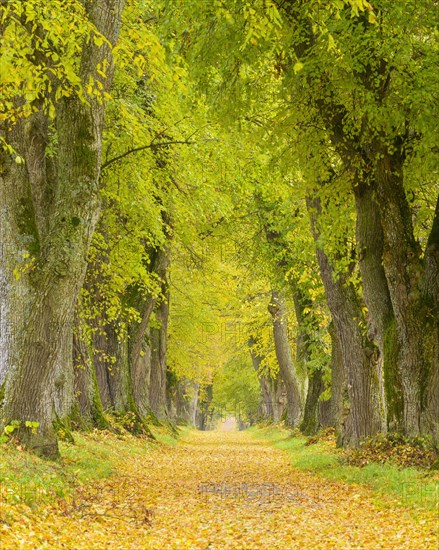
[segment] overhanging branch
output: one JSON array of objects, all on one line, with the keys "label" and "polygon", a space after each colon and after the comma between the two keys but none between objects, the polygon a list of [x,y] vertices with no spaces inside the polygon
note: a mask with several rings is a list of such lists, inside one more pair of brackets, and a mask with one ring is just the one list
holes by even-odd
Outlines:
[{"label": "overhanging branch", "polygon": [[175,140],[177,141],[172,141],[157,143],[150,143],[150,144],[131,149],[107,161],[101,166],[101,170],[103,170],[113,163],[118,161],[124,158],[129,155],[143,150],[150,149],[155,149],[172,145],[180,144],[189,145],[195,143],[187,140],[183,141]]}]

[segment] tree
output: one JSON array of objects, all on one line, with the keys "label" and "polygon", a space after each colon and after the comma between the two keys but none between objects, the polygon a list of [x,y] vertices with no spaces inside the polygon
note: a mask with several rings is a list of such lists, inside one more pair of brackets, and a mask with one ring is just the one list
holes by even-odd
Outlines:
[{"label": "tree", "polygon": [[[113,74],[112,49],[117,42],[124,0],[100,0],[83,6],[78,2],[71,2],[73,25],[77,19],[86,34],[82,39],[75,32],[73,43],[67,40],[68,27],[53,30],[49,13],[64,13],[62,2],[50,2],[42,7],[33,2],[3,4],[3,42],[6,46],[2,51],[9,64],[8,69],[16,69],[19,77],[11,96],[12,109],[17,113],[16,118],[2,121],[1,136],[5,146],[2,152],[2,176],[0,201],[2,213],[1,238],[3,245],[1,252],[3,321],[8,327],[6,334],[2,332],[2,358],[6,368],[5,400],[2,415],[4,425],[14,420],[21,421],[20,437],[30,447],[42,454],[52,456],[58,452],[52,425],[56,396],[69,395],[66,385],[71,384],[70,363],[74,309],[86,270],[86,257],[99,212],[99,180],[105,107],[104,96],[110,88]],[[61,56],[67,55],[69,66],[75,70],[74,80],[81,92],[58,83],[59,74],[51,68]],[[28,54],[11,55],[10,39],[16,32]],[[39,422],[39,428],[36,434],[24,426],[26,421]],[[43,69],[44,83],[36,82],[37,69]],[[26,96],[26,85],[33,91],[31,99]],[[22,261],[18,268],[16,261],[20,256]],[[26,111],[23,104],[30,105]]]}]

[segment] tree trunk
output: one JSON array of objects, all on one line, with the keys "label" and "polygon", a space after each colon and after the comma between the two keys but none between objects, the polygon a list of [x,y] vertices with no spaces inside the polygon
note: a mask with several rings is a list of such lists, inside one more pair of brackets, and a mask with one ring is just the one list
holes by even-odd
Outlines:
[{"label": "tree trunk", "polygon": [[277,360],[279,365],[280,374],[285,385],[287,396],[288,407],[287,418],[289,425],[296,426],[301,422],[303,413],[303,388],[299,379],[299,375],[295,366],[290,345],[288,338],[288,328],[287,323],[285,299],[281,296],[276,291],[272,291],[272,299],[268,307],[273,319],[273,326],[274,340]]},{"label": "tree trunk", "polygon": [[398,335],[395,329],[395,320],[387,281],[383,265],[384,238],[379,208],[375,198],[373,188],[366,183],[354,186],[357,219],[356,230],[359,264],[361,274],[364,297],[368,310],[369,337],[375,342],[380,352],[379,371],[383,370],[383,375],[379,374],[379,381],[384,380],[384,387],[381,391],[386,396],[382,399],[386,403],[387,425],[390,430],[398,432],[403,430],[403,407],[402,384],[399,371],[398,362],[400,352],[399,348]]},{"label": "tree trunk", "polygon": [[423,411],[421,421],[423,433],[430,434],[433,438],[434,443],[439,447],[439,323],[438,319],[439,313],[439,203],[439,196],[436,203],[435,215],[424,256],[425,262],[425,272],[423,286],[423,296],[427,307],[430,311],[429,324],[431,328],[426,344],[428,361],[424,367],[422,383],[423,397]]},{"label": "tree trunk", "polygon": [[261,390],[261,399],[257,416],[261,420],[272,422],[278,422],[284,412],[284,404],[282,400],[282,394],[284,387],[281,379],[279,375],[274,378],[261,373],[260,366],[261,366],[262,358],[252,349],[255,342],[253,339],[250,339],[249,344],[251,358],[254,369],[257,375]]},{"label": "tree trunk", "polygon": [[330,410],[330,416],[329,425],[330,425],[336,428],[336,432],[341,433],[341,423],[343,404],[343,390],[346,385],[343,361],[343,356],[338,335],[333,323],[332,321],[329,327],[329,331],[331,338],[331,387]]},{"label": "tree trunk", "polygon": [[312,301],[303,293],[298,284],[294,282],[292,288],[297,324],[296,351],[296,363],[302,372],[308,374],[308,385],[305,402],[303,419],[300,428],[305,435],[313,435],[319,430],[319,419],[318,415],[319,407],[319,398],[324,389],[323,376],[323,371],[324,365],[320,365],[318,369],[315,369],[309,372],[308,364],[311,358],[311,345],[319,345],[315,340],[315,335],[319,328],[319,323],[314,312]]},{"label": "tree trunk", "polygon": [[381,151],[376,163],[377,196],[381,215],[384,237],[384,247],[383,262],[395,316],[396,330],[400,343],[400,352],[399,361],[404,401],[404,423],[407,436],[418,436],[422,430],[422,418],[426,418],[424,411],[428,409],[432,412],[430,429],[434,430],[435,416],[437,421],[439,413],[430,408],[437,402],[437,394],[430,394],[432,388],[438,389],[437,380],[437,372],[439,368],[438,351],[437,270],[437,212],[423,262],[420,248],[414,237],[410,208],[406,198],[403,183],[403,160],[398,152],[392,156],[386,151]]},{"label": "tree trunk", "polygon": [[76,404],[73,411],[72,420],[78,427],[87,428],[94,426],[100,428],[104,428],[108,425],[103,414],[103,408],[100,396],[89,342],[88,344],[83,329],[84,325],[77,313],[75,316],[75,326],[73,334],[73,365],[75,377],[75,392]]},{"label": "tree trunk", "polygon": [[176,423],[187,425],[194,427],[198,396],[198,385],[193,383],[191,380],[181,379],[177,381],[176,402]]},{"label": "tree trunk", "polygon": [[309,381],[304,410],[304,417],[300,427],[301,431],[306,435],[314,435],[319,430],[319,418],[318,414],[319,410],[319,398],[324,389],[323,374],[320,369],[315,369],[309,376]]},{"label": "tree trunk", "polygon": [[[334,277],[333,270],[324,251],[317,246],[316,252],[327,300],[341,348],[352,416],[353,431],[352,436],[347,443],[354,446],[358,445],[360,441],[384,430],[385,425],[378,378],[379,374],[377,367],[378,350],[363,332],[360,323],[363,317],[362,308],[355,290],[351,284],[346,282],[342,276]],[[319,200],[308,199],[307,203],[310,214],[314,238],[317,244],[319,233],[315,223],[321,208]]]},{"label": "tree trunk", "polygon": [[212,384],[208,384],[207,386],[200,388],[198,396],[198,405],[196,415],[196,425],[201,431],[207,430],[211,428],[211,418],[210,405],[212,401],[213,397],[213,388]]},{"label": "tree trunk", "polygon": [[144,336],[139,355],[135,363],[131,363],[131,376],[134,400],[141,416],[146,417],[150,410],[149,396],[150,390],[151,360],[151,348],[149,344],[149,330],[148,333]]},{"label": "tree trunk", "polygon": [[249,349],[253,367],[256,373],[261,391],[261,403],[259,407],[258,415],[263,421],[274,421],[274,406],[273,397],[270,391],[269,381],[266,376],[263,375],[260,370],[262,359],[263,358],[254,351],[253,347],[256,342],[253,338],[250,338],[249,343]]},{"label": "tree trunk", "polygon": [[[26,445],[42,455],[58,456],[58,447],[52,424],[57,401],[66,399],[59,388],[68,381],[64,378],[63,365],[71,341],[75,304],[85,275],[86,257],[99,212],[98,187],[104,113],[104,104],[92,98],[87,105],[75,97],[61,99],[56,108],[57,152],[56,171],[52,171],[46,157],[48,120],[39,112],[27,120],[18,122],[11,133],[4,136],[25,160],[25,167],[13,164],[9,159],[5,160],[6,170],[2,170],[0,210],[7,223],[1,227],[13,231],[2,254],[1,263],[4,267],[7,283],[5,295],[1,297],[9,329],[7,343],[2,354],[6,359],[7,378],[3,416],[5,423],[18,419],[23,424],[17,434]],[[84,43],[80,72],[81,80],[86,87],[90,79],[102,81],[103,90],[108,90],[112,79],[111,49],[105,44],[99,47],[91,40]],[[91,20],[113,45],[117,39],[124,0],[98,0],[87,5]],[[14,275],[14,264],[25,252],[33,263],[30,275],[17,279]],[[106,78],[100,77],[96,68],[106,60],[111,68]],[[10,313],[18,296],[22,296],[22,312]],[[39,422],[37,434],[23,426],[25,421]]]},{"label": "tree trunk", "polygon": [[166,373],[167,367],[166,363],[167,345],[167,332],[169,309],[169,293],[167,293],[165,299],[160,303],[155,314],[160,324],[160,328],[151,328],[151,370],[149,400],[151,409],[160,420],[165,419],[167,413],[166,408]]},{"label": "tree trunk", "polygon": [[131,403],[133,399],[130,389],[131,389],[130,373],[129,371],[127,341],[120,339],[112,323],[101,319],[97,323],[96,329],[93,335],[93,360],[100,396],[104,409],[112,410],[116,412],[123,412],[131,410]]},{"label": "tree trunk", "polygon": [[[145,340],[146,351],[145,355],[140,357],[137,363],[137,367],[144,361],[141,372],[133,372],[130,368],[128,340],[126,336],[120,337],[113,323],[104,322],[101,318],[98,322],[99,330],[93,334],[93,349],[92,354],[95,374],[100,398],[104,408],[121,416],[123,426],[133,433],[145,433],[153,437],[144,417],[150,412],[147,399],[148,381],[146,377],[149,373],[149,361],[148,348]],[[137,381],[137,387],[133,386]]]},{"label": "tree trunk", "polygon": [[[150,394],[152,390],[150,385],[156,383],[155,374],[151,371],[156,368],[158,358],[151,349],[154,338],[156,346],[158,336],[150,326],[150,319],[158,298],[149,294],[146,298],[138,289],[133,289],[134,295],[131,299],[132,304],[139,311],[141,318],[139,323],[131,326],[129,330],[129,346],[130,370],[135,402],[141,414],[145,416],[151,410]],[[156,274],[162,282],[162,292],[166,292],[167,284],[167,273],[170,258],[169,245],[155,250],[150,255],[150,270]],[[160,352],[165,354],[164,360],[166,364],[166,335],[159,338],[164,338],[165,349]],[[167,215],[163,221],[165,225],[168,221]],[[167,317],[164,323],[167,327]]]}]

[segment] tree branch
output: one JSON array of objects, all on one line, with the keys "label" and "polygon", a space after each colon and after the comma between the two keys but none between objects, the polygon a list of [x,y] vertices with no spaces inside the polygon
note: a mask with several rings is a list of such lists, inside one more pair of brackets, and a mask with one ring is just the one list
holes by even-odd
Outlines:
[{"label": "tree branch", "polygon": [[180,141],[171,141],[159,143],[152,143],[129,150],[120,155],[117,156],[107,161],[101,165],[101,170],[103,170],[113,163],[118,161],[131,154],[137,152],[147,149],[154,149],[167,146],[178,144],[184,144],[189,145],[195,143],[187,140],[185,141]]}]

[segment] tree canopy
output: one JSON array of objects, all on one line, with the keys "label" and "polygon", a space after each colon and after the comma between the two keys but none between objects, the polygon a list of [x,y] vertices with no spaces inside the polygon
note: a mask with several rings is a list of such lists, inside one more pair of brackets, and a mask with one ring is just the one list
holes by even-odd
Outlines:
[{"label": "tree canopy", "polygon": [[439,442],[439,193],[437,136],[439,75],[438,9],[435,1],[300,0],[179,0],[0,1],[0,178],[0,379],[1,425],[39,453],[57,456],[57,425],[108,427],[111,414],[134,417],[133,431],[147,431],[150,422],[193,423],[204,429],[215,410],[240,402],[243,422],[282,420],[310,434],[325,426],[335,426],[340,444],[353,445],[376,434],[395,431]]}]

